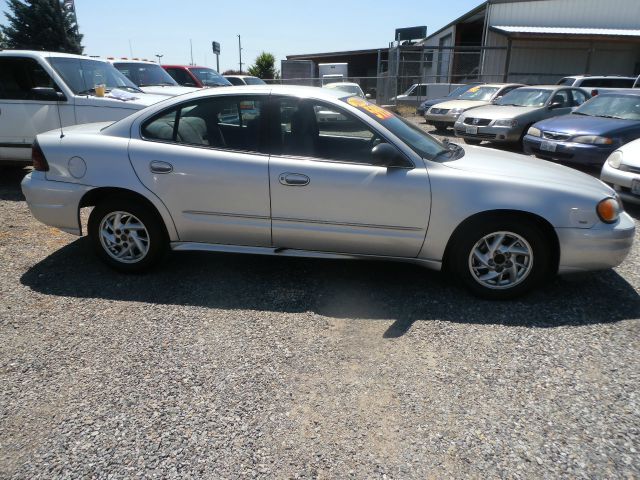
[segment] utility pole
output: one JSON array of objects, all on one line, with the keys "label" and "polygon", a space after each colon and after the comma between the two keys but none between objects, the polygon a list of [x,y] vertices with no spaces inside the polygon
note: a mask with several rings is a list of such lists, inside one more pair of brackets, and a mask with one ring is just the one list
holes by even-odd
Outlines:
[{"label": "utility pole", "polygon": [[193,58],[193,54],[192,39],[190,39],[190,53],[191,61],[190,65],[193,66],[194,64]]},{"label": "utility pole", "polygon": [[241,35],[237,35],[238,39],[239,51],[239,69],[241,74],[242,72],[242,64],[243,66],[242,59],[242,54],[241,39]]},{"label": "utility pole", "polygon": [[157,56],[158,64],[161,64],[161,58],[165,55],[161,54],[155,54],[156,58]]}]

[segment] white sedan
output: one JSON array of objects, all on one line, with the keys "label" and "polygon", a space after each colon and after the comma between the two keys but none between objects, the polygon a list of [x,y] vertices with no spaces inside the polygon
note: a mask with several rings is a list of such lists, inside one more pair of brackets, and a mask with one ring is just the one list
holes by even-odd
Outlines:
[{"label": "white sedan", "polygon": [[626,202],[640,204],[640,138],[622,146],[611,154],[603,166],[601,174],[601,180],[611,185]]},{"label": "white sedan", "polygon": [[[23,180],[23,191],[33,215],[44,223],[80,235],[79,208],[93,206],[87,230],[99,257],[120,271],[141,271],[157,263],[168,247],[176,251],[192,250],[326,258],[364,258],[411,262],[438,270],[447,269],[474,293],[492,299],[511,298],[526,292],[556,273],[612,268],[622,262],[632,246],[636,224],[623,210],[614,190],[592,177],[561,166],[510,153],[475,147],[461,147],[442,143],[414,125],[362,98],[327,89],[280,86],[210,89],[170,99],[115,123],[80,126],[39,135],[33,149],[34,171]],[[318,121],[319,112],[335,112],[335,122],[324,123]]]}]

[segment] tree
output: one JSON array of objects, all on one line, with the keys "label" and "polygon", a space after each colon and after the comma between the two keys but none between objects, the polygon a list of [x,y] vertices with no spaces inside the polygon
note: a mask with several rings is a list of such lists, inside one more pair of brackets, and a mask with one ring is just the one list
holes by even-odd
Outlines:
[{"label": "tree", "polygon": [[9,13],[5,13],[9,24],[0,28],[5,39],[6,48],[17,49],[40,50],[79,54],[83,53],[83,47],[81,43],[83,37],[79,32],[73,7],[65,6],[73,3],[60,0],[8,0]]},{"label": "tree", "polygon": [[223,72],[222,75],[242,75],[245,73],[238,70],[230,69]]},{"label": "tree", "polygon": [[6,41],[2,32],[2,30],[0,30],[0,50],[5,49],[6,47]]},{"label": "tree", "polygon": [[279,72],[275,68],[275,59],[274,55],[266,52],[262,52],[255,60],[255,64],[248,68],[248,72],[249,74],[257,77],[263,79],[274,79],[279,78]]}]

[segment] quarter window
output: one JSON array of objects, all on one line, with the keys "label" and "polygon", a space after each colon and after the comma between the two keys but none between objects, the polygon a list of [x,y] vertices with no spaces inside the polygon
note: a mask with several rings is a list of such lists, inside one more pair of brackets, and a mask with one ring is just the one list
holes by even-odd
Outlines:
[{"label": "quarter window", "polygon": [[279,117],[279,129],[276,133],[277,138],[274,147],[275,153],[292,156],[313,157],[342,162],[371,164],[371,148],[383,140],[360,120],[334,106],[330,106],[316,101],[305,99],[284,98],[279,100],[279,107],[276,113]]},{"label": "quarter window", "polygon": [[0,98],[8,100],[36,100],[31,89],[37,87],[45,87],[54,88],[58,91],[60,91],[56,84],[50,76],[36,60],[30,58],[8,57],[4,57],[0,59]]},{"label": "quarter window", "polygon": [[259,152],[264,150],[264,143],[261,139],[260,126],[263,100],[256,97],[244,97],[231,96],[225,97],[210,98],[188,103],[164,112],[146,122],[142,128],[142,136],[147,139],[223,149],[243,151]]}]

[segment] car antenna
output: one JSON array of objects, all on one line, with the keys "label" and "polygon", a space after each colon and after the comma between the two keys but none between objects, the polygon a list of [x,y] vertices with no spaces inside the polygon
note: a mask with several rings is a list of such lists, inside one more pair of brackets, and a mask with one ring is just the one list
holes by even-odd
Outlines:
[{"label": "car antenna", "polygon": [[[59,98],[56,102],[57,112],[60,124],[60,139],[64,138],[63,125],[63,123],[61,118],[60,107],[60,103]],[[51,52],[48,52],[49,58],[49,63],[52,68],[53,68],[53,66],[51,62]],[[55,86],[55,82],[54,80],[54,84]]]}]

